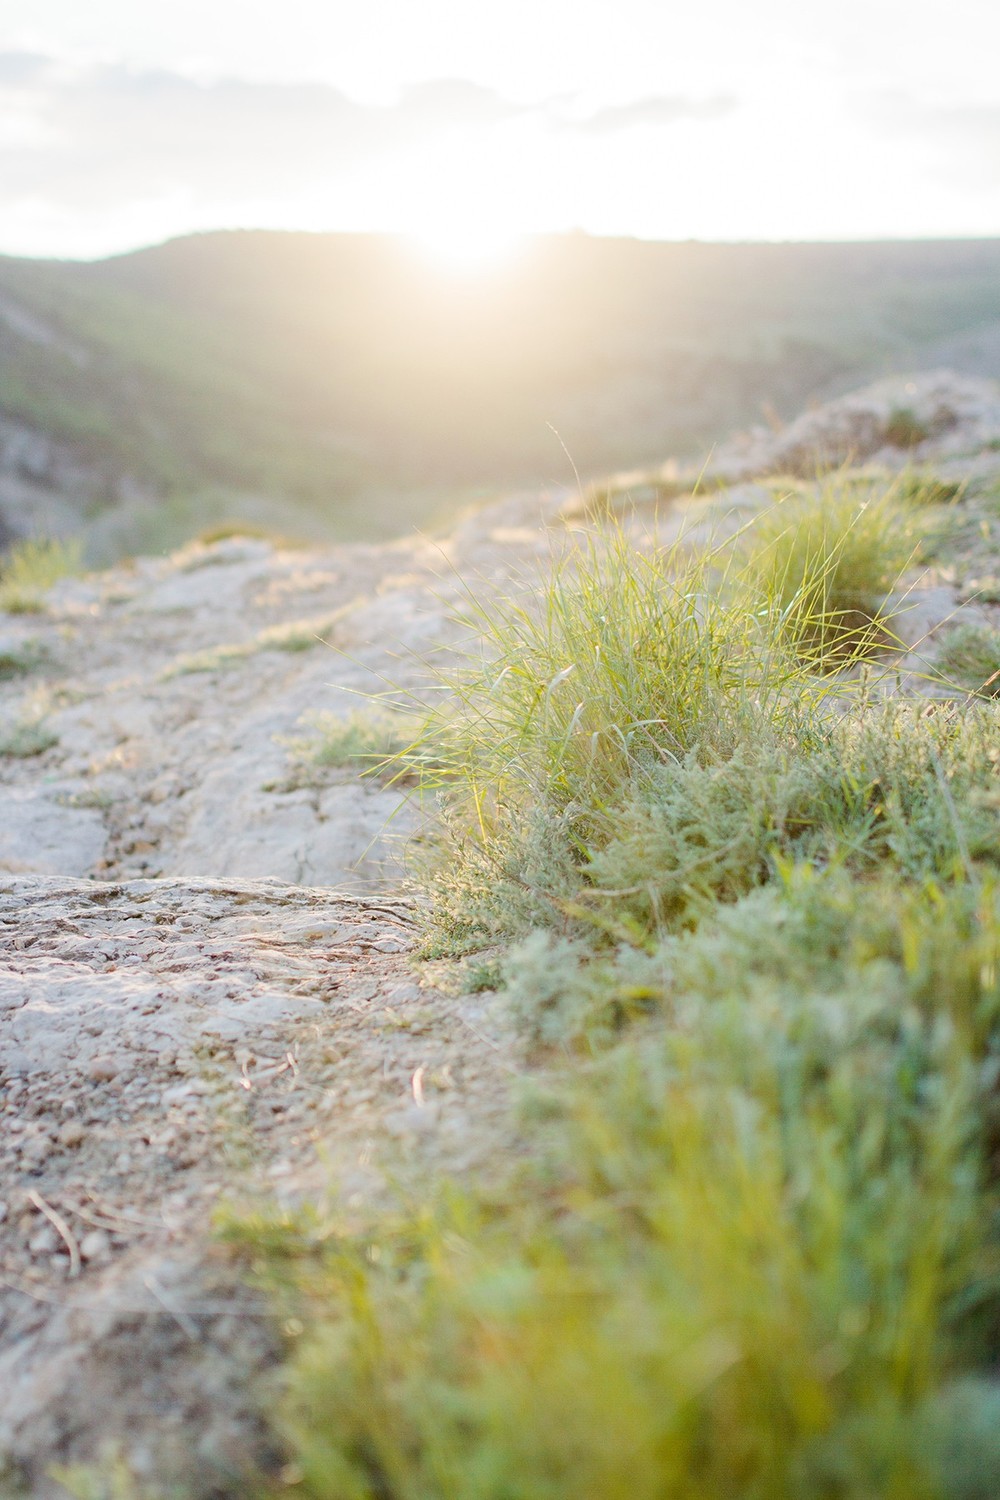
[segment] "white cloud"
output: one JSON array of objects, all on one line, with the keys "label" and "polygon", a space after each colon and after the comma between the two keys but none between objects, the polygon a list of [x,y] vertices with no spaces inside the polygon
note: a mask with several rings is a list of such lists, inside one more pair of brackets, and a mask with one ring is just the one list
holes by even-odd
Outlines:
[{"label": "white cloud", "polygon": [[715,119],[730,113],[737,108],[739,102],[735,95],[726,94],[699,101],[682,97],[654,97],[601,109],[586,117],[573,123],[587,131],[608,132],[639,127],[651,127],[671,125],[684,119]]},{"label": "white cloud", "polygon": [[929,170],[995,195],[1000,191],[1000,105],[969,102],[957,103],[923,99],[902,91],[882,91],[857,99],[859,113],[882,137],[909,142],[924,155]]},{"label": "white cloud", "polygon": [[456,232],[477,217],[490,232],[583,227],[596,232],[692,237],[819,237],[925,233],[1000,232],[1000,106],[921,102],[916,91],[878,89],[849,93],[831,76],[789,75],[782,90],[748,80],[745,95],[724,84],[681,92],[571,91],[532,103],[515,101],[500,89],[454,76],[402,86],[385,102],[361,101],[331,83],[196,76],[171,66],[137,66],[46,54],[38,48],[0,51],[0,250],[30,254],[99,254],[197,229],[236,225],[318,229],[388,229]]},{"label": "white cloud", "polygon": [[570,118],[555,102],[538,108],[513,103],[494,90],[464,79],[438,79],[406,88],[389,104],[362,103],[329,84],[257,82],[232,78],[203,81],[166,68],[133,68],[121,64],[68,62],[31,51],[0,53],[0,195],[6,249],[42,253],[97,253],[127,244],[135,233],[167,235],[214,224],[257,223],[353,228],[393,226],[393,199],[405,206],[396,228],[408,228],[406,203],[446,199],[453,188],[504,217],[505,183],[512,202],[525,202],[525,184],[554,137],[592,138],[634,128],[668,129],[680,120],[715,119],[733,107],[733,101],[651,98]]},{"label": "white cloud", "polygon": [[[489,130],[519,112],[490,90],[462,81],[439,81],[409,90],[391,107],[360,104],[328,84],[263,84],[229,78],[205,84],[175,72],[110,65],[72,66],[36,53],[0,53],[0,201],[7,249],[45,253],[96,253],[128,241],[134,223],[159,219],[159,232],[170,235],[208,223],[238,221],[246,210],[280,218],[280,203],[299,203],[313,191],[328,194],[339,176],[361,170],[378,159],[451,130]],[[53,243],[53,231],[64,236],[77,215],[78,233]]]}]

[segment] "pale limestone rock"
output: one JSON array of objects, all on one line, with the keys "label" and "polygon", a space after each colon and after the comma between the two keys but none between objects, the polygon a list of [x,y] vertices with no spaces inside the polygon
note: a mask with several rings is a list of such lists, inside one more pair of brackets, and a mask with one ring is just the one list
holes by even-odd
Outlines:
[{"label": "pale limestone rock", "polygon": [[104,854],[105,829],[102,815],[93,809],[69,807],[60,802],[55,788],[30,783],[19,785],[0,785],[0,871],[30,872],[45,875],[63,873],[82,876],[90,873]]}]

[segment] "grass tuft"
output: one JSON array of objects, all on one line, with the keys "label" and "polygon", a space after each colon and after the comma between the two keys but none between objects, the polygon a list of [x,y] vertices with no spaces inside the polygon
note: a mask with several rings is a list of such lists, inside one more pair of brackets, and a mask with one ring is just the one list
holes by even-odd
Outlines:
[{"label": "grass tuft", "polygon": [[804,661],[816,669],[848,664],[891,646],[892,595],[917,552],[917,538],[912,522],[891,488],[862,489],[836,478],[814,492],[792,494],[765,513],[744,533],[749,575],[771,607],[777,602],[792,640]]},{"label": "grass tuft", "polygon": [[43,753],[58,743],[58,735],[48,728],[41,719],[29,718],[11,723],[0,729],[0,756],[14,758],[30,758]]},{"label": "grass tuft", "polygon": [[353,768],[365,776],[373,776],[392,781],[411,779],[414,771],[407,754],[421,735],[421,723],[416,717],[388,710],[372,708],[353,712],[344,717],[325,712],[310,714],[303,722],[308,733],[290,738],[285,742],[295,763],[303,771],[313,768]]},{"label": "grass tuft", "polygon": [[914,447],[925,441],[932,435],[930,427],[918,418],[911,408],[905,407],[896,407],[889,413],[884,426],[883,434],[885,442],[894,447],[903,449]]},{"label": "grass tuft", "polygon": [[13,680],[30,674],[40,668],[46,662],[46,652],[38,642],[26,641],[19,646],[0,650],[0,682]]},{"label": "grass tuft", "polygon": [[21,542],[12,548],[0,564],[0,610],[11,614],[38,613],[44,609],[44,595],[58,580],[79,572],[81,563],[81,547],[79,543],[40,539]]},{"label": "grass tuft", "polygon": [[1000,696],[1000,631],[990,627],[974,625],[958,625],[948,635],[937,660],[937,671],[948,684],[980,697],[994,698]]}]

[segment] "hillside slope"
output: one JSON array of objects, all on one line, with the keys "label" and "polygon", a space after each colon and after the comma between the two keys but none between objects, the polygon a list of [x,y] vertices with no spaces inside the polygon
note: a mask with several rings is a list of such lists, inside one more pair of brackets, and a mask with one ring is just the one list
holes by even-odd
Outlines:
[{"label": "hillside slope", "polygon": [[969,374],[994,376],[1000,315],[1000,244],[993,241],[871,245],[681,245],[563,236],[534,241],[511,264],[476,278],[445,275],[404,242],[387,237],[233,232],[198,236],[93,264],[0,260],[0,520],[12,533],[86,531],[95,561],[171,545],[232,516],[319,539],[390,535],[472,496],[570,479],[565,447],[584,476],[668,455],[701,457],[720,431],[749,422],[790,417],[808,400],[874,375],[946,362]]}]

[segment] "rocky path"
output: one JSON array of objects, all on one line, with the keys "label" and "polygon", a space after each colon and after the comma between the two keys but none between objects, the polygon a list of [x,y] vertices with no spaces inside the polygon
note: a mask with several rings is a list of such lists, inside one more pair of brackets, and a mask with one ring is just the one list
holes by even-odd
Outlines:
[{"label": "rocky path", "polygon": [[263,1442],[255,1377],[275,1358],[271,1324],[213,1250],[210,1228],[215,1205],[267,1196],[280,1202],[335,1191],[341,1209],[373,1201],[390,1171],[462,1174],[507,1139],[512,1042],[481,1001],[446,996],[415,976],[413,911],[398,892],[405,844],[417,820],[403,793],[336,767],[298,775],[288,739],[309,734],[312,711],[345,717],[389,685],[420,690],[423,653],[455,635],[447,618],[462,590],[455,559],[486,588],[545,544],[516,501],[449,540],[299,553],[241,537],[57,585],[40,613],[0,617],[0,739],[39,734],[35,753],[0,757],[0,1494],[65,1495],[51,1468],[119,1448],[136,1474],[183,1482],[190,1494],[240,1493],[239,1473]]},{"label": "rocky path", "polygon": [[46,1477],[52,1464],[117,1448],[137,1474],[183,1481],[203,1495],[234,1482],[263,1442],[252,1391],[275,1352],[268,1317],[212,1253],[205,1229],[219,1200],[247,1206],[260,1194],[279,1201],[332,1190],[345,1211],[378,1195],[385,1165],[460,1175],[494,1150],[507,1129],[504,1105],[515,1052],[483,1001],[449,997],[417,983],[407,957],[413,942],[411,909],[399,899],[353,897],[266,881],[157,879],[110,883],[24,876],[0,880],[0,1269],[0,1443],[11,1477],[39,1496],[65,1492]]},{"label": "rocky path", "polygon": [[65,580],[49,593],[43,613],[0,617],[0,752],[20,735],[25,753],[0,753],[0,791],[10,815],[0,820],[0,869],[103,879],[171,875],[259,877],[358,890],[399,876],[401,843],[414,823],[399,815],[405,798],[347,770],[296,780],[287,740],[308,733],[311,713],[346,717],[377,694],[410,694],[428,680],[426,658],[456,636],[449,619],[469,587],[481,593],[523,568],[547,546],[542,520],[555,514],[558,501],[526,496],[467,519],[449,538],[303,552],[239,536],[207,546],[195,544],[168,558],[142,558],[102,574]]}]

